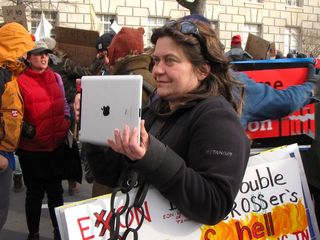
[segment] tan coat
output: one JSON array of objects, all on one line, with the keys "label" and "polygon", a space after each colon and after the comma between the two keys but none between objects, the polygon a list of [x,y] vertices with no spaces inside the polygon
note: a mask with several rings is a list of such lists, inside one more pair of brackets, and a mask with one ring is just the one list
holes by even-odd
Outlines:
[{"label": "tan coat", "polygon": [[[111,74],[114,75],[122,75],[129,74],[142,75],[143,77],[144,84],[148,84],[155,88],[156,86],[155,80],[153,79],[152,74],[149,69],[152,60],[150,55],[146,54],[141,54],[139,55],[129,55],[124,58],[120,59],[115,64],[112,68]],[[151,93],[144,88],[143,91],[142,101],[142,105],[144,106],[148,103],[149,99],[149,97]]]}]

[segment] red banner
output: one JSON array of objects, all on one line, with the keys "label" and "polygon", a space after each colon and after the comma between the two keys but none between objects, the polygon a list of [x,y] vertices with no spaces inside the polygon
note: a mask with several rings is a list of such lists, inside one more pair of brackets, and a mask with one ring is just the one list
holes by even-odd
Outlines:
[{"label": "red banner", "polygon": [[[263,138],[285,137],[305,134],[313,138],[315,135],[315,120],[314,116],[315,110],[314,104],[309,104],[303,108],[279,120],[268,120],[257,122],[250,122],[247,127],[247,132],[252,139]],[[304,66],[299,68],[293,68],[271,69],[257,70],[243,71],[251,78],[258,82],[267,84],[277,89],[285,89],[290,86],[298,85],[304,82],[306,78],[308,69]]]}]

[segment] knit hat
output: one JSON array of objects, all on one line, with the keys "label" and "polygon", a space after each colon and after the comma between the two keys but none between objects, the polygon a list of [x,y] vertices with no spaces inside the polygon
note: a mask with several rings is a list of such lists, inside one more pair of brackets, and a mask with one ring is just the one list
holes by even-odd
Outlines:
[{"label": "knit hat", "polygon": [[42,38],[38,41],[41,41],[45,43],[47,45],[48,49],[53,50],[56,46],[56,40],[50,37],[45,37],[43,38]]},{"label": "knit hat", "polygon": [[140,54],[144,52],[144,46],[143,39],[144,29],[141,27],[137,29],[126,27],[122,27],[122,28],[115,36],[112,40],[108,49],[108,53],[109,61],[110,65],[114,65],[116,60],[130,54]]},{"label": "knit hat", "polygon": [[234,37],[233,35],[231,42],[231,46],[236,45],[241,45],[241,42],[242,40],[240,35],[235,35]]},{"label": "knit hat", "polygon": [[102,51],[107,50],[107,49],[110,44],[112,40],[115,35],[115,32],[109,32],[105,33],[98,38],[96,42],[96,48],[97,52],[101,52]]}]

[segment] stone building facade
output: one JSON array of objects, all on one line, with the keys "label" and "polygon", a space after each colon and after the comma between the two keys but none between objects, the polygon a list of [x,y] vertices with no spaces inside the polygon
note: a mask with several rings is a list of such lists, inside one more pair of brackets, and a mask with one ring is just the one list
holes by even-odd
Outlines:
[{"label": "stone building facade", "polygon": [[[286,53],[290,51],[312,51],[307,48],[313,49],[319,47],[320,29],[320,0],[207,0],[205,15],[212,23],[219,35],[221,40],[225,45],[227,50],[230,46],[230,40],[233,35],[240,34],[245,44],[248,33],[250,32],[276,44],[276,48]],[[145,41],[148,46],[152,28],[163,25],[168,19],[175,19],[190,14],[188,10],[181,6],[174,0],[68,0],[64,1],[58,0],[41,0],[35,1],[25,0],[19,0],[27,5],[26,11],[29,29],[34,32],[38,24],[41,11],[45,13],[47,19],[55,25],[83,29],[88,29],[97,30],[101,33],[110,29],[110,19],[115,19],[120,26],[128,26],[135,27],[142,26],[145,30]],[[14,5],[12,1],[4,0],[0,0],[1,6]],[[1,14],[0,16],[0,22],[4,22]]]}]

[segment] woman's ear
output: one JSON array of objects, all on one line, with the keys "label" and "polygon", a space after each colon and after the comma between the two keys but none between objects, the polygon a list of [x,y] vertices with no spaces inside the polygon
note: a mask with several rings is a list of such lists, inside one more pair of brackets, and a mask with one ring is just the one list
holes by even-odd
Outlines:
[{"label": "woman's ear", "polygon": [[205,79],[209,74],[211,69],[211,66],[208,64],[204,64],[202,67],[197,69],[197,76],[199,81],[201,81]]}]

